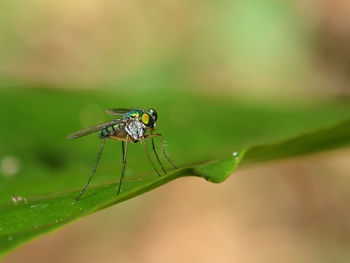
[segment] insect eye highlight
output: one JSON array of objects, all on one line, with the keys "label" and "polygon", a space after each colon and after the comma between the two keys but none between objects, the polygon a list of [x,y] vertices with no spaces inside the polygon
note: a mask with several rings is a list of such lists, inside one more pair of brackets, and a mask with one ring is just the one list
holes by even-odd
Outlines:
[{"label": "insect eye highlight", "polygon": [[150,119],[148,114],[143,114],[142,117],[142,121],[146,126],[149,122],[149,118]]},{"label": "insect eye highlight", "polygon": [[154,122],[153,121],[153,120],[149,114],[147,113],[145,113],[143,114],[141,119],[144,124],[148,127],[152,127]]}]

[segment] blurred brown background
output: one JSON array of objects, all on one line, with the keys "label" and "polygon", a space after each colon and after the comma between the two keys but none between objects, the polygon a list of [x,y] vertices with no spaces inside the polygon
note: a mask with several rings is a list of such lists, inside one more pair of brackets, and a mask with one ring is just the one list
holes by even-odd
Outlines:
[{"label": "blurred brown background", "polygon": [[[204,1],[128,1],[84,0],[47,2],[42,0],[19,1],[15,0],[3,0],[0,4],[0,74],[3,78],[61,87],[100,88],[120,88],[131,82],[135,89],[162,87],[175,84],[178,89],[182,86],[200,89],[200,92],[220,91],[258,96],[275,94],[297,96],[302,92],[318,94],[325,92],[333,94],[348,94],[350,50],[349,30],[350,26],[350,3],[346,0],[277,1],[279,0],[251,1],[236,0]],[[165,76],[168,81],[160,83],[159,76]]]},{"label": "blurred brown background", "polygon": [[[350,2],[346,0],[281,1],[277,0],[253,1],[238,0],[232,1],[125,1],[87,0],[83,1],[1,0],[0,8],[0,78],[7,81],[31,83],[62,88],[97,89],[114,89],[127,90],[131,85],[134,91],[142,89],[191,89],[199,93],[217,93],[261,97],[322,97],[335,96],[345,98],[349,97],[350,69]],[[210,184],[197,178],[184,178],[154,191],[87,217],[23,247],[6,257],[4,262],[153,262],[350,262],[349,149],[261,166],[239,171],[226,182],[219,185]]]}]

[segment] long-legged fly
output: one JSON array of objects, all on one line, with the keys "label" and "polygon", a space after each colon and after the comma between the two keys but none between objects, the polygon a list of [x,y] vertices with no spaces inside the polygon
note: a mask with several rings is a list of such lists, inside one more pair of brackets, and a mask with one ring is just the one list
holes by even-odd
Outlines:
[{"label": "long-legged fly", "polygon": [[[140,108],[127,109],[121,108],[109,109],[105,112],[110,115],[115,116],[114,120],[87,128],[69,135],[66,139],[74,139],[96,132],[100,132],[99,137],[102,141],[102,143],[95,165],[89,178],[86,184],[75,199],[78,200],[87,188],[92,178],[96,171],[105,143],[107,138],[121,141],[122,143],[123,160],[120,180],[116,196],[119,195],[123,181],[125,170],[127,154],[128,143],[134,143],[141,142],[147,157],[158,175],[161,176],[160,172],[157,169],[151,159],[146,146],[145,139],[150,138],[152,142],[152,149],[159,164],[164,173],[167,173],[157,153],[155,146],[154,138],[159,136],[163,155],[172,166],[173,168],[177,169],[171,160],[167,155],[165,151],[162,135],[152,133],[155,129],[158,115],[155,109],[151,108],[146,111]],[[149,134],[145,134],[148,132],[149,130]]]}]

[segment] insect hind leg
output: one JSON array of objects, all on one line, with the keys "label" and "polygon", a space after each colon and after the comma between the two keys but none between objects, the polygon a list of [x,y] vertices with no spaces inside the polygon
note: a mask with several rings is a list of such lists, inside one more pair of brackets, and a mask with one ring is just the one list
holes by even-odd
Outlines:
[{"label": "insect hind leg", "polygon": [[126,141],[122,140],[122,145],[123,159],[123,163],[122,170],[120,178],[120,180],[116,196],[117,198],[121,190],[121,187],[122,185],[125,172],[126,162],[127,152],[128,142],[128,138],[127,136],[125,140]]},{"label": "insect hind leg", "polygon": [[87,188],[92,178],[96,171],[101,155],[105,144],[106,138],[104,138],[102,142],[102,144],[99,152],[98,155],[95,165],[91,174],[86,184],[79,194],[79,195],[73,200],[78,201]]}]

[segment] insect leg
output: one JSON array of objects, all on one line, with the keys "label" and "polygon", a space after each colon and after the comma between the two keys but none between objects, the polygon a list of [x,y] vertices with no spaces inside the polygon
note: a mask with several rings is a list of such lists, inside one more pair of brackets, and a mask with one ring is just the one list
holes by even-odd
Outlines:
[{"label": "insect leg", "polygon": [[162,135],[160,134],[153,134],[149,135],[146,135],[145,138],[150,138],[159,137],[160,139],[161,146],[162,148],[162,152],[164,156],[173,167],[174,169],[178,169],[177,168],[173,163],[169,157],[167,155],[165,151],[164,143],[163,142]]},{"label": "insect leg", "polygon": [[154,140],[153,136],[152,139],[151,137],[153,151],[155,155],[158,162],[165,174],[167,174],[167,173],[163,165],[160,160],[158,155],[156,151]]},{"label": "insect leg", "polygon": [[124,176],[126,163],[127,152],[128,142],[128,137],[126,137],[125,144],[124,146],[124,141],[122,141],[123,160],[123,164],[122,169],[120,180],[116,196],[117,198],[120,192]]},{"label": "insect leg", "polygon": [[158,176],[162,176],[161,175],[156,168],[153,163],[149,155],[146,145],[144,138],[143,137],[140,141],[143,146],[148,159],[149,159],[150,162],[152,166],[158,175]]},{"label": "insect leg", "polygon": [[95,173],[101,156],[104,146],[106,139],[107,138],[103,139],[102,144],[102,145],[98,154],[98,155],[95,165],[91,174],[86,184],[79,194],[74,200],[76,201],[79,200],[79,199],[87,188],[92,178]]}]

